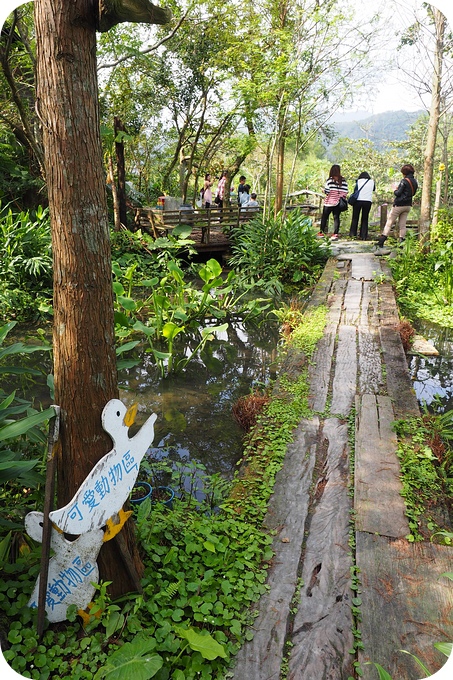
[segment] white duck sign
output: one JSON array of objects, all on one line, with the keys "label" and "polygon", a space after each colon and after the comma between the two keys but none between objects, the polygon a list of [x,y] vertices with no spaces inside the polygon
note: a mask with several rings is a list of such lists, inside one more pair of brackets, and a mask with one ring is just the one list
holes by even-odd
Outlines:
[{"label": "white duck sign", "polygon": [[[99,576],[96,560],[104,539],[104,533],[102,529],[92,531],[80,536],[75,541],[69,541],[60,533],[52,527],[51,536],[51,546],[55,555],[49,560],[45,605],[48,620],[53,623],[65,620],[67,616],[67,608],[73,603],[81,610],[85,609],[92,599]],[[42,542],[43,512],[29,512],[25,518],[25,526],[28,534],[38,542]],[[38,578],[29,602],[29,607],[37,607],[38,603],[40,576]]]},{"label": "white duck sign", "polygon": [[49,513],[50,520],[64,533],[78,535],[98,529],[109,524],[109,520],[117,515],[128,497],[137,478],[140,462],[154,439],[154,423],[157,417],[153,413],[131,439],[128,433],[131,422],[127,417],[128,412],[126,407],[118,398],[109,401],[103,409],[102,424],[105,431],[112,437],[113,449],[99,460],[79,488],[70,502],[62,508]]}]

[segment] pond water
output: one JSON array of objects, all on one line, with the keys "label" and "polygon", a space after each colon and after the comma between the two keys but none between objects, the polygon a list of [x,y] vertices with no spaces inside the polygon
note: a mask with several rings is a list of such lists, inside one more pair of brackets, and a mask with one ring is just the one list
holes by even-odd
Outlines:
[{"label": "pond water", "polygon": [[200,463],[206,467],[208,473],[220,472],[227,478],[231,477],[242,451],[244,432],[234,419],[232,412],[233,404],[242,396],[248,394],[255,388],[265,386],[275,375],[276,349],[279,337],[278,323],[268,320],[260,324],[237,321],[230,323],[226,332],[207,344],[202,360],[190,361],[183,374],[176,374],[162,380],[149,354],[142,350],[138,354],[139,364],[134,368],[120,371],[120,398],[127,406],[138,400],[140,405],[136,420],[138,426],[153,412],[158,416],[155,425],[155,436],[151,452],[152,458],[185,463],[189,461]]},{"label": "pond water", "polygon": [[419,321],[416,326],[417,333],[421,334],[424,338],[434,345],[439,352],[439,356],[433,357],[416,356],[408,357],[409,367],[414,388],[421,407],[425,404],[429,408],[433,409],[435,401],[440,399],[442,412],[453,410],[453,330],[441,327],[425,321]]},{"label": "pond water", "polygon": [[[261,324],[239,321],[232,322],[224,334],[207,345],[202,360],[190,362],[183,373],[162,380],[149,354],[142,348],[136,348],[137,366],[120,372],[120,398],[128,405],[138,400],[139,410],[136,421],[139,427],[153,411],[158,417],[155,426],[155,438],[150,452],[152,459],[185,464],[192,462],[204,464],[208,473],[221,473],[226,479],[231,478],[242,452],[244,433],[233,417],[232,408],[238,398],[249,393],[255,388],[267,385],[275,376],[275,364],[279,335],[277,322],[267,320]],[[432,407],[436,394],[440,396],[443,411],[453,409],[453,332],[424,322],[416,329],[440,351],[440,357],[408,357],[411,376],[420,406],[424,403]],[[49,392],[44,379],[25,390],[25,395],[46,407],[50,402]],[[34,353],[27,358],[27,364],[37,366],[50,363],[48,357],[43,358]],[[9,392],[17,387],[17,378],[13,376],[2,387]],[[18,340],[10,335],[9,340]]]}]

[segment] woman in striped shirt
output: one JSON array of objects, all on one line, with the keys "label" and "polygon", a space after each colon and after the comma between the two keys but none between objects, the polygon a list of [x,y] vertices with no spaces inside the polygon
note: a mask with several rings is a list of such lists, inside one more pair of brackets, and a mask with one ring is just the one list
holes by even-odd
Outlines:
[{"label": "woman in striped shirt", "polygon": [[328,222],[330,214],[333,213],[334,225],[334,232],[331,238],[337,240],[340,227],[340,212],[338,203],[341,197],[346,197],[348,192],[348,187],[346,181],[341,174],[340,166],[335,164],[331,167],[329,175],[324,188],[326,195],[321,220],[320,231],[317,236],[323,236],[328,233]]}]

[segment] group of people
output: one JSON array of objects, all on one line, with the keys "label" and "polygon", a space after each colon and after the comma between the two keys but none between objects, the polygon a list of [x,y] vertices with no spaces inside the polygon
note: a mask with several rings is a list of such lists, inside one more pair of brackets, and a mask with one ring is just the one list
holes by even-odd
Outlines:
[{"label": "group of people", "polygon": [[[413,197],[417,190],[418,184],[414,176],[414,169],[412,165],[406,164],[400,169],[403,177],[394,190],[394,199],[392,208],[388,215],[382,234],[377,238],[377,244],[382,248],[392,228],[398,219],[399,233],[399,238],[402,242],[406,235],[406,227],[407,217],[412,205]],[[329,176],[324,187],[325,197],[321,220],[319,237],[324,237],[328,232],[328,222],[332,213],[334,230],[331,239],[338,239],[340,228],[340,215],[347,207],[348,185],[341,173],[340,165],[334,164],[330,170]],[[348,236],[356,238],[360,219],[359,239],[368,240],[368,223],[372,202],[372,195],[375,190],[375,183],[367,172],[362,172],[356,180],[353,193],[355,199],[352,204],[352,217]]]},{"label": "group of people", "polygon": [[[204,184],[201,193],[201,204],[203,208],[211,208],[213,203],[220,208],[223,208],[225,204],[225,194],[227,179],[227,171],[223,171],[221,177],[218,182],[213,202],[213,190],[212,192],[213,181],[209,173],[205,174]],[[246,177],[242,175],[240,178],[237,193],[237,205],[241,208],[258,208],[259,204],[257,200],[257,194],[254,192],[250,192],[251,187],[246,182]],[[234,194],[234,187],[230,187],[230,201]]]}]

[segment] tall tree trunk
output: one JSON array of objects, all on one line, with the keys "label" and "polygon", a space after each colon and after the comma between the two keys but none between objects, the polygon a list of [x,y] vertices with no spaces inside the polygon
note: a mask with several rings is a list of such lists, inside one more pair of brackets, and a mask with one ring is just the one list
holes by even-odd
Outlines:
[{"label": "tall tree trunk", "polygon": [[120,206],[118,195],[118,191],[117,186],[115,179],[113,160],[111,155],[109,152],[108,157],[108,167],[107,184],[109,184],[112,192],[113,207],[114,221],[114,227],[115,231],[120,231],[121,227]]},{"label": "tall tree trunk", "polygon": [[428,239],[429,235],[431,212],[431,203],[434,157],[437,133],[439,122],[440,112],[444,39],[446,24],[446,18],[438,9],[431,7],[435,31],[435,45],[433,62],[434,66],[432,82],[431,104],[430,111],[426,144],[424,154],[424,166],[420,218],[420,238],[425,243]]},{"label": "tall tree trunk", "polygon": [[[119,215],[120,223],[127,227],[127,215],[126,192],[125,156],[124,155],[124,141],[115,141],[116,160],[117,170],[117,177],[118,181],[117,188],[117,192],[119,207]],[[114,118],[114,125],[115,139],[119,132],[124,132],[125,130],[123,123],[116,115]]]},{"label": "tall tree trunk", "polygon": [[[61,454],[57,461],[57,494],[59,507],[67,503],[99,459],[111,449],[113,443],[101,427],[101,412],[107,401],[118,396],[114,328],[110,244],[99,123],[94,3],[90,0],[35,0],[35,18],[37,49],[37,105],[41,115],[51,222],[54,265],[54,358],[55,402],[61,406]],[[101,579],[113,580],[111,593],[115,596],[133,589],[135,585],[120,556],[122,552],[110,541],[102,548],[99,558]],[[132,534],[133,528],[126,523],[124,537],[130,546],[136,570],[141,570],[141,565]]]},{"label": "tall tree trunk", "polygon": [[283,120],[279,119],[278,126],[277,157],[276,162],[276,188],[274,212],[275,216],[281,211],[283,203],[284,170],[285,144],[285,122],[283,116]]}]

